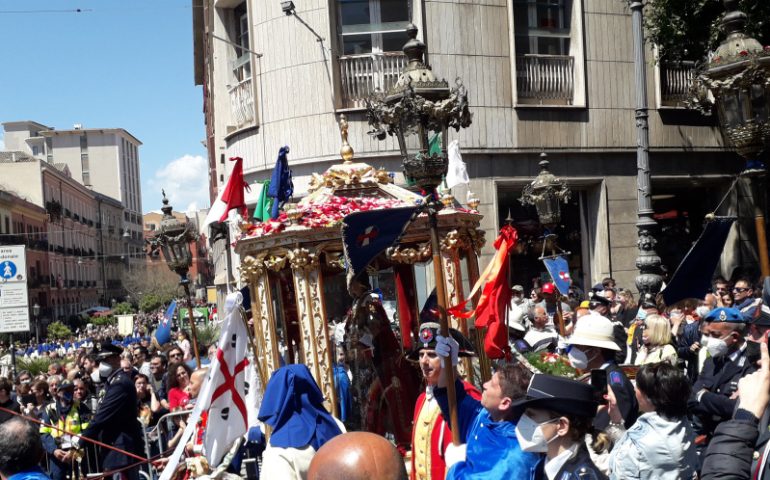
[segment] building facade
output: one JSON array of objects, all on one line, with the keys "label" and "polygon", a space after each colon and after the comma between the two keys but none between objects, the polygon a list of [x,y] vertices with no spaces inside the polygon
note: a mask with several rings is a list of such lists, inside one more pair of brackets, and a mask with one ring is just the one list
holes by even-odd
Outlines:
[{"label": "building facade", "polygon": [[[50,280],[49,245],[47,239],[47,213],[45,209],[7,191],[0,189],[0,245],[25,245],[27,268],[27,281],[30,322],[33,329],[43,327],[52,319],[52,309]],[[40,309],[38,317],[34,318],[34,305],[38,305]]]},{"label": "building facade", "polygon": [[97,236],[97,206],[93,192],[72,178],[67,165],[51,164],[20,152],[1,152],[0,157],[0,167],[3,173],[2,188],[45,211],[43,234],[48,248],[47,282],[49,286],[51,314],[53,319],[66,320],[82,311],[98,304],[101,284],[98,265]]},{"label": "building facade", "polygon": [[[306,190],[311,175],[339,161],[338,114],[347,114],[351,144],[358,160],[395,172],[397,182],[404,182],[396,139],[371,139],[364,109],[366,97],[392,86],[404,65],[405,28],[411,21],[419,27],[418,37],[427,45],[426,60],[439,78],[461,79],[469,94],[473,125],[449,137],[458,141],[471,178],[469,186],[455,188],[453,193],[463,204],[469,189],[478,196],[487,240],[493,239],[510,213],[521,240],[512,258],[512,282],[528,287],[546,274],[540,261],[542,232],[534,209],[520,204],[521,189],[538,174],[539,154],[547,152],[553,174],[565,179],[573,192],[558,230],[560,247],[570,252],[569,260],[572,278],[585,288],[610,275],[623,287],[634,289],[637,249],[637,192],[635,94],[631,16],[626,3],[601,0],[457,0],[450,2],[439,0],[306,0],[282,11],[282,1],[196,0],[194,9],[195,79],[204,89],[212,200],[228,177],[228,157],[243,156],[246,181],[252,183],[269,178],[280,146],[289,145],[296,197]],[[648,46],[649,131],[653,205],[660,228],[658,250],[667,269],[674,270],[702,229],[703,216],[715,208],[744,163],[724,145],[715,120],[682,108],[693,73],[692,66],[656,64],[652,47]],[[725,276],[757,271],[752,219],[744,218],[735,225],[720,267]],[[718,215],[741,215],[750,211],[751,196],[741,194],[729,199]],[[486,265],[494,250],[489,240],[480,261]],[[225,263],[216,258],[217,279]]]},{"label": "building facade", "polygon": [[74,179],[95,192],[120,201],[123,207],[122,221],[118,228],[125,237],[125,249],[131,254],[126,256],[139,266],[143,263],[141,256],[142,248],[142,216],[139,148],[142,143],[127,131],[121,128],[91,129],[76,125],[70,130],[57,130],[32,121],[3,122],[5,146],[7,150],[24,152],[50,164],[66,164]]}]

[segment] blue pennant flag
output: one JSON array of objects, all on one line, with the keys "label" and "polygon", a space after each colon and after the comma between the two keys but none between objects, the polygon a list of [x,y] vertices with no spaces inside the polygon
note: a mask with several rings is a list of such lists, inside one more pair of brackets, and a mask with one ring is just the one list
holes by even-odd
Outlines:
[{"label": "blue pennant flag", "polygon": [[164,314],[162,319],[155,333],[155,337],[159,345],[162,345],[170,341],[171,337],[171,328],[172,320],[177,304],[176,300],[173,300]]},{"label": "blue pennant flag", "polygon": [[547,270],[551,277],[554,284],[562,295],[568,295],[571,282],[571,278],[566,258],[562,256],[555,256],[557,257],[544,258],[543,261]]},{"label": "blue pennant flag", "polygon": [[682,261],[668,284],[662,293],[666,304],[670,305],[685,299],[692,298],[703,299],[711,285],[712,278],[735,218],[719,218],[707,223],[701,235]]},{"label": "blue pennant flag", "polygon": [[347,272],[347,284],[349,289],[353,282],[377,256],[397,241],[417,210],[417,207],[404,207],[400,208],[376,210],[351,213],[344,218],[342,228],[343,243]]},{"label": "blue pennant flag", "polygon": [[289,167],[287,157],[289,150],[288,145],[280,148],[278,157],[273,171],[268,189],[267,195],[274,199],[270,214],[271,218],[274,219],[278,217],[280,207],[292,197],[294,188],[292,178],[292,172]]}]

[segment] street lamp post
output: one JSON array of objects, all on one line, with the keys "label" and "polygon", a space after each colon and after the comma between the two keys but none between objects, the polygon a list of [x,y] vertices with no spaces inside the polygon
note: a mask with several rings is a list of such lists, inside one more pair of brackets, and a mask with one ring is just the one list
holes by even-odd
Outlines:
[{"label": "street lamp post", "polygon": [[770,145],[770,47],[764,47],[755,39],[744,33],[747,17],[738,7],[738,0],[724,0],[726,11],[722,21],[722,28],[727,36],[710,58],[705,68],[694,81],[693,90],[696,95],[697,108],[709,110],[714,106],[718,114],[723,137],[746,161],[746,167],[741,175],[751,183],[756,233],[761,272],[763,277],[770,276],[770,261],[768,257],[765,220],[763,210],[764,189],[762,184],[767,170],[760,158]]},{"label": "street lamp post", "polygon": [[160,249],[169,268],[180,276],[180,285],[183,286],[188,304],[188,317],[190,325],[193,346],[197,367],[201,367],[197,341],[197,334],[193,311],[192,299],[189,284],[188,272],[192,262],[192,253],[190,249],[190,242],[195,241],[197,237],[190,225],[175,218],[172,213],[173,209],[170,205],[163,190],[163,204],[162,211],[164,215],[160,222],[159,231],[149,242],[153,249]]},{"label": "street lamp post", "polygon": [[635,113],[637,132],[637,206],[638,256],[636,260],[636,266],[639,271],[635,283],[641,299],[649,295],[654,296],[660,292],[663,280],[661,274],[661,260],[655,249],[657,242],[655,236],[659,227],[653,216],[654,212],[652,208],[649,153],[648,99],[643,21],[643,2],[639,0],[630,0],[630,7],[632,14],[632,27],[634,42],[634,55],[636,94],[636,106]]},{"label": "street lamp post", "polygon": [[[544,252],[549,239],[552,245],[552,255],[555,255],[555,245],[556,235],[553,230],[561,222],[561,203],[566,203],[571,196],[571,192],[565,182],[552,174],[549,169],[550,163],[547,159],[547,154],[541,152],[539,165],[541,170],[536,178],[524,188],[520,200],[522,204],[535,206],[539,221],[546,230],[543,240],[543,255],[541,259],[545,258]],[[556,306],[556,318],[559,328],[559,332],[562,337],[566,337],[566,327],[564,323],[561,306],[561,299],[557,297]]]},{"label": "street lamp post", "polygon": [[36,343],[39,343],[39,319],[40,309],[41,309],[40,305],[36,302],[32,307],[35,320],[35,339]]},{"label": "street lamp post", "polygon": [[[409,39],[402,49],[409,60],[395,84],[388,92],[379,94],[367,101],[367,115],[369,123],[373,128],[370,134],[382,140],[388,135],[396,136],[401,154],[405,176],[427,194],[426,206],[429,222],[441,335],[448,337],[447,303],[440,249],[437,215],[442,206],[436,191],[448,169],[447,143],[447,132],[450,127],[455,129],[466,128],[471,124],[471,116],[468,107],[466,90],[458,79],[456,88],[451,89],[445,80],[438,80],[429,66],[424,63],[425,44],[417,39],[418,28],[411,23],[406,29]],[[454,444],[460,443],[454,387],[453,368],[447,368],[451,431]]]}]

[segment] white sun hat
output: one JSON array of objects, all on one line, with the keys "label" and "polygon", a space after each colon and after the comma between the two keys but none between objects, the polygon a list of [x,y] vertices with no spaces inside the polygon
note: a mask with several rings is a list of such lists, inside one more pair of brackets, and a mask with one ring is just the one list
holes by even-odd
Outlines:
[{"label": "white sun hat", "polygon": [[580,317],[577,321],[573,334],[568,340],[568,344],[575,345],[591,346],[611,350],[620,351],[620,347],[617,344],[614,338],[613,325],[609,319],[594,312]]}]

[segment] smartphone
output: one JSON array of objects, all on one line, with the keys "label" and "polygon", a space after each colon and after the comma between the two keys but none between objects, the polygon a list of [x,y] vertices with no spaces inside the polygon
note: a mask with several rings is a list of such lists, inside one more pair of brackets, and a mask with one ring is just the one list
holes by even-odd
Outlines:
[{"label": "smartphone", "polygon": [[606,404],[607,400],[604,398],[608,391],[607,374],[606,370],[600,369],[593,369],[590,374],[591,382],[594,392],[594,399],[600,404]]},{"label": "smartphone", "polygon": [[746,359],[751,365],[755,365],[759,360],[760,362],[761,357],[760,342],[748,341],[746,343]]}]

